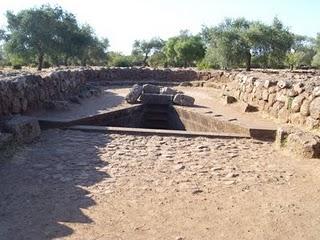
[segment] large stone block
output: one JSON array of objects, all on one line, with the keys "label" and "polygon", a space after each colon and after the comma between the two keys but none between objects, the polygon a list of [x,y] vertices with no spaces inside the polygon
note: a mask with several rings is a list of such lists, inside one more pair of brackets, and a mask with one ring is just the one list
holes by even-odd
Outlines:
[{"label": "large stone block", "polygon": [[29,143],[33,141],[35,138],[39,137],[41,132],[39,124],[37,120],[33,118],[25,116],[15,115],[17,116],[15,116],[9,120],[5,121],[4,125],[4,129],[8,132],[13,134],[16,141],[25,143]]},{"label": "large stone block", "polygon": [[223,96],[222,96],[224,104],[231,104],[238,101],[237,100],[235,97],[227,95]]},{"label": "large stone block", "polygon": [[168,105],[172,104],[173,96],[174,95],[158,94],[151,94],[143,93],[140,98],[143,104],[155,104],[164,105]]},{"label": "large stone block", "polygon": [[161,87],[155,85],[149,84],[144,84],[143,87],[143,93],[155,94],[159,94],[160,92]]},{"label": "large stone block", "polygon": [[187,106],[193,106],[195,101],[195,99],[193,97],[182,94],[176,94],[173,99],[173,102],[178,105]]},{"label": "large stone block", "polygon": [[292,101],[291,106],[291,111],[294,112],[299,112],[303,101],[306,98],[302,95],[298,95],[300,96],[296,96]]},{"label": "large stone block", "polygon": [[310,116],[309,115],[306,119],[306,126],[309,130],[310,129],[318,128],[320,124],[320,120],[319,119],[315,119]]},{"label": "large stone block", "polygon": [[320,97],[315,98],[311,103],[310,106],[309,110],[310,108],[310,113],[311,117],[313,117],[315,119],[320,119]]},{"label": "large stone block", "polygon": [[141,95],[143,90],[142,86],[141,86],[137,84],[135,84],[130,90],[130,91],[125,98],[128,103],[132,104],[137,103],[139,98]]},{"label": "large stone block", "polygon": [[243,112],[257,112],[258,110],[259,109],[255,106],[251,105],[247,103],[241,102],[243,103],[238,104],[240,105],[240,111]]},{"label": "large stone block", "polygon": [[309,109],[311,101],[307,99],[304,99],[304,100],[301,105],[300,109],[300,113],[305,116],[309,116],[310,114],[310,109]]},{"label": "large stone block", "polygon": [[277,147],[284,147],[288,149],[289,151],[305,158],[319,158],[320,156],[320,137],[311,133],[301,131],[301,130],[293,128],[294,127],[282,127],[277,130],[276,140],[275,142]]},{"label": "large stone block", "polygon": [[306,117],[300,113],[298,112],[296,113],[294,113],[290,114],[289,119],[290,123],[294,124],[295,125],[301,125],[301,126],[305,124],[306,122]]},{"label": "large stone block", "polygon": [[295,132],[288,135],[286,146],[293,152],[306,158],[319,158],[320,156],[320,137],[312,134],[311,133],[299,132]]},{"label": "large stone block", "polygon": [[170,95],[174,95],[177,94],[178,91],[172,88],[168,87],[162,87],[160,90],[160,94]]},{"label": "large stone block", "polygon": [[281,89],[290,88],[292,86],[292,82],[287,80],[280,80],[277,84],[277,86]]}]

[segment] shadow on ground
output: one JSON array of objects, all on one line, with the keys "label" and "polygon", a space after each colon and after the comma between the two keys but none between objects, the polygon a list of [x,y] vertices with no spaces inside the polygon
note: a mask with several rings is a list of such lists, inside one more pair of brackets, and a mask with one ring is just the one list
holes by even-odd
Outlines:
[{"label": "shadow on ground", "polygon": [[27,115],[42,119],[67,120],[73,120],[109,111],[124,103],[124,96],[121,95],[126,95],[128,90],[124,88],[112,89],[102,88],[103,92],[100,96],[95,96],[81,100],[81,104],[70,103],[70,110],[60,111],[44,111],[32,112]]},{"label": "shadow on ground", "polygon": [[69,222],[85,224],[93,221],[83,213],[82,209],[87,209],[96,203],[83,187],[88,187],[105,179],[110,177],[105,171],[97,170],[107,165],[107,161],[102,161],[99,156],[99,148],[104,147],[111,141],[106,135],[73,131],[50,130],[44,132],[38,142],[22,147],[16,151],[10,159],[2,159],[0,163],[0,239],[8,239],[12,240],[29,239],[36,240],[61,238],[72,234],[73,230],[65,225]]}]

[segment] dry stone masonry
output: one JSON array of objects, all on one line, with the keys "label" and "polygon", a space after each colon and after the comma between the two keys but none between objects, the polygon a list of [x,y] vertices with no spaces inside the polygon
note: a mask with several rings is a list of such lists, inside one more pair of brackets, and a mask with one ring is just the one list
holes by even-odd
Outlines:
[{"label": "dry stone masonry", "polygon": [[195,99],[180,92],[172,88],[166,87],[162,87],[155,85],[149,84],[145,84],[141,86],[135,83],[126,97],[126,101],[129,103],[138,103],[140,102],[144,104],[171,104],[173,103],[177,105],[186,106],[193,106]]},{"label": "dry stone masonry", "polygon": [[256,107],[261,111],[268,113],[272,117],[277,118],[284,123],[288,123],[299,126],[306,126],[311,129],[314,128],[318,128],[320,124],[320,78],[317,76],[313,77],[306,75],[307,79],[300,79],[295,76],[291,76],[291,78],[283,79],[277,75],[273,76],[260,76],[258,77],[253,74],[249,75],[249,74],[238,73],[230,77],[230,81],[226,86],[223,94],[226,96],[231,96],[242,102],[249,104]]},{"label": "dry stone masonry", "polygon": [[122,82],[130,82],[128,83],[139,82],[143,83],[148,81],[155,82],[182,82],[196,80],[209,80],[221,75],[221,73],[199,72],[189,69],[160,69],[138,68],[103,68],[99,67],[93,68],[60,69],[37,73],[19,72],[11,73],[13,72],[0,74],[0,116],[22,113],[33,110],[45,107],[46,108],[59,110],[68,109],[68,102],[79,102],[79,98],[84,98],[96,95],[99,95],[99,90],[93,85],[100,85],[117,83]]},{"label": "dry stone masonry", "polygon": [[[130,103],[136,103],[142,94],[149,94],[145,101],[159,97],[164,101],[171,101],[176,104],[190,106],[194,105],[194,99],[184,95],[168,87],[159,87],[169,84],[173,85],[221,88],[225,103],[229,104],[237,101],[242,103],[241,108],[245,111],[260,110],[281,121],[295,126],[306,127],[310,129],[319,129],[320,123],[320,74],[316,71],[286,71],[264,70],[248,72],[240,71],[199,71],[192,69],[167,69],[82,67],[74,68],[57,69],[39,72],[0,72],[0,145],[6,141],[11,141],[12,137],[24,142],[28,142],[40,135],[36,123],[31,119],[20,118],[18,121],[14,115],[21,114],[44,108],[51,110],[68,110],[70,103],[80,104],[82,98],[100,95],[99,85],[120,84],[130,84],[137,83],[131,90],[126,99]],[[317,152],[319,139],[316,135],[306,136],[296,131],[297,135],[293,133],[285,140],[286,144],[303,146],[310,142],[316,146],[311,148]],[[30,131],[30,139],[26,136],[18,134]],[[319,156],[315,153],[302,155]],[[155,83],[143,86],[147,83]]]}]

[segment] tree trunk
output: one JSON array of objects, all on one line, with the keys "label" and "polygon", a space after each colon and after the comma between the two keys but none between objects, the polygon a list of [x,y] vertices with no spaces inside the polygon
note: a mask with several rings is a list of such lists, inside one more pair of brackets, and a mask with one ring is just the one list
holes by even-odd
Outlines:
[{"label": "tree trunk", "polygon": [[38,69],[39,71],[42,70],[43,65],[44,55],[45,54],[41,53],[38,55]]},{"label": "tree trunk", "polygon": [[64,61],[64,65],[67,66],[68,66],[68,56],[65,56]]},{"label": "tree trunk", "polygon": [[146,53],[143,61],[143,65],[144,67],[148,66],[147,62],[148,56]]},{"label": "tree trunk", "polygon": [[252,57],[250,52],[248,52],[246,58],[246,71],[250,71],[251,69],[251,57]]}]

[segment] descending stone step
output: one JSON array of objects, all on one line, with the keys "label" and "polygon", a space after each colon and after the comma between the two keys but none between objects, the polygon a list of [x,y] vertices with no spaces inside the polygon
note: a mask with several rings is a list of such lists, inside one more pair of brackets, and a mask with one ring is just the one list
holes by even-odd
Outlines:
[{"label": "descending stone step", "polygon": [[144,128],[157,129],[170,129],[169,122],[166,120],[146,120],[144,124]]}]

